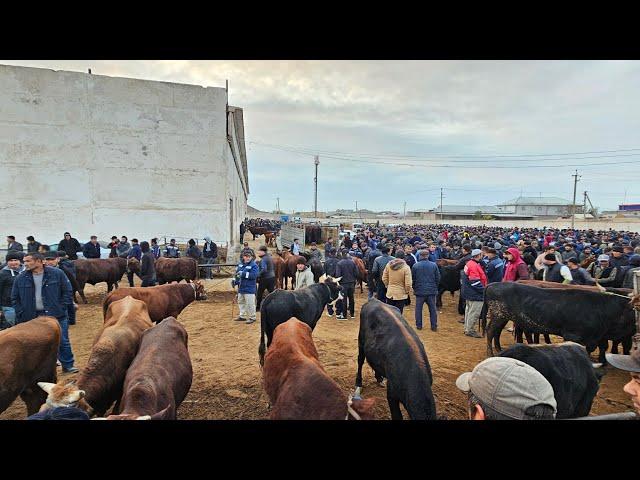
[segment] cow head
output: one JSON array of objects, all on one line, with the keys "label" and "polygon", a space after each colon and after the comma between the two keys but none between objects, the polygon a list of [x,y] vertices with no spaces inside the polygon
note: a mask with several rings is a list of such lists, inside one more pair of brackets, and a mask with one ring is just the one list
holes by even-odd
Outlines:
[{"label": "cow head", "polygon": [[67,407],[72,406],[80,408],[90,414],[92,413],[92,409],[86,401],[84,401],[85,391],[77,388],[75,381],[67,382],[60,381],[56,384],[45,382],[38,382],[38,386],[44,390],[48,395],[45,404],[42,409],[61,407]]},{"label": "cow head", "polygon": [[140,262],[134,257],[130,257],[132,258],[127,259],[127,270],[134,273],[140,273]]},{"label": "cow head", "polygon": [[627,295],[631,298],[630,302],[630,306],[635,310],[640,312],[640,294],[636,295],[634,293],[630,293]]},{"label": "cow head", "polygon": [[106,417],[94,418],[91,420],[125,420],[129,421],[134,420],[170,420],[170,405],[164,409],[151,415],[126,414],[113,414]]},{"label": "cow head", "polygon": [[329,300],[328,304],[333,305],[338,301],[343,299],[342,292],[342,287],[338,284],[341,277],[337,278],[334,278],[330,276],[326,276],[321,282],[329,288]]},{"label": "cow head", "polygon": [[190,282],[195,292],[195,300],[207,300],[207,297],[205,291],[204,286],[202,282],[198,280],[192,282]]}]

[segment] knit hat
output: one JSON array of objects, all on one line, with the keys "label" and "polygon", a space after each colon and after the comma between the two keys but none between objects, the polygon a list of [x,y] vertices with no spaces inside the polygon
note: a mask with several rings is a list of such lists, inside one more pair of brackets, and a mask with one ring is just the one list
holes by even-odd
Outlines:
[{"label": "knit hat", "polygon": [[6,255],[5,260],[5,261],[14,260],[21,260],[21,255],[13,251],[11,251]]},{"label": "knit hat", "polygon": [[602,255],[599,255],[597,260],[598,262],[603,261],[609,261],[609,256],[605,254],[600,254]]},{"label": "knit hat", "polygon": [[499,250],[503,247],[502,246],[499,242],[495,242],[494,245],[494,249]]},{"label": "knit hat", "polygon": [[482,251],[479,249],[473,249],[471,253],[471,256],[474,257],[482,254]]}]

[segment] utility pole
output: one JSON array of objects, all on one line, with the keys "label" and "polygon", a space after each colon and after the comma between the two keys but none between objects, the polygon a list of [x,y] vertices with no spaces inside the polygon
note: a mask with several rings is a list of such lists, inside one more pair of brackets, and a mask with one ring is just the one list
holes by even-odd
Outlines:
[{"label": "utility pole", "polygon": [[571,226],[572,230],[574,229],[575,215],[575,211],[576,191],[578,179],[579,176],[576,168],[575,174],[573,175],[574,179],[573,199],[572,210],[572,217]]},{"label": "utility pole", "polygon": [[316,219],[318,215],[317,212],[317,180],[318,174],[319,156],[316,155],[314,158],[315,169],[314,186],[315,193],[314,200],[314,216]]},{"label": "utility pole", "polygon": [[440,197],[440,219],[442,223],[443,217],[443,188],[441,188]]}]

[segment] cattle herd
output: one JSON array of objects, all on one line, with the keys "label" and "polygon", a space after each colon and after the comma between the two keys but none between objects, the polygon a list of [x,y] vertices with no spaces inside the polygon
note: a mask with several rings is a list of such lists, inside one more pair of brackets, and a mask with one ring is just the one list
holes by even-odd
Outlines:
[{"label": "cattle herd", "polygon": [[[197,263],[191,258],[159,258],[155,267],[160,286],[117,288],[124,272],[140,269],[136,261],[114,258],[76,260],[75,290],[86,304],[84,285],[105,282],[108,290],[103,302],[103,324],[93,342],[87,363],[74,380],[57,382],[56,363],[61,330],[55,318],[40,317],[0,332],[0,350],[2,358],[0,393],[0,413],[19,396],[26,405],[28,415],[58,407],[74,407],[97,419],[176,419],[178,407],[189,392],[193,377],[186,330],[176,319],[192,301],[207,300],[203,283],[197,279]],[[423,342],[398,309],[373,297],[361,307],[354,391],[348,394],[324,371],[311,335],[326,307],[342,300],[341,279],[325,275],[321,261],[307,255],[316,283],[300,290],[287,290],[289,277],[293,286],[297,256],[285,251],[273,257],[279,288],[265,297],[260,309],[260,339],[256,339],[264,389],[269,399],[270,419],[372,419],[375,400],[362,398],[364,361],[368,362],[378,383],[385,386],[391,419],[403,419],[402,406],[411,420],[439,419],[432,390],[433,376]],[[537,369],[552,384],[558,405],[557,418],[574,418],[588,415],[602,377],[588,355],[598,349],[599,362],[605,364],[604,354],[611,340],[615,352],[620,344],[627,355],[636,330],[635,309],[640,307],[640,298],[627,289],[569,285],[531,280],[488,284],[479,326],[486,336],[488,357],[496,354],[521,360]],[[438,259],[441,274],[438,303],[443,292],[460,290],[460,276],[453,266],[458,260]],[[500,334],[511,320],[518,343],[509,349],[501,350]],[[541,334],[550,344],[549,334],[561,336],[565,344],[535,345]],[[365,262],[356,256],[360,285],[366,282],[368,274]],[[523,335],[531,345],[523,344]]]}]

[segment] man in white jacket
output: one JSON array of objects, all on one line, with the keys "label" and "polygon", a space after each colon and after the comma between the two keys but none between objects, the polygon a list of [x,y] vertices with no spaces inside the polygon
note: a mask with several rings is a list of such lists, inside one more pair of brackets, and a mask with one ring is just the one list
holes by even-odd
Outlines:
[{"label": "man in white jacket", "polygon": [[295,290],[298,290],[302,288],[307,287],[314,284],[314,279],[313,274],[310,268],[306,265],[306,261],[304,257],[300,257],[297,264],[297,268],[295,282]]}]

